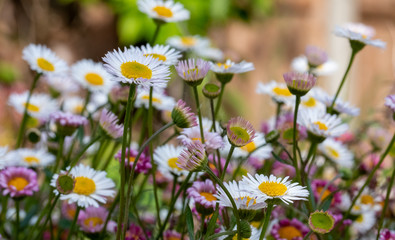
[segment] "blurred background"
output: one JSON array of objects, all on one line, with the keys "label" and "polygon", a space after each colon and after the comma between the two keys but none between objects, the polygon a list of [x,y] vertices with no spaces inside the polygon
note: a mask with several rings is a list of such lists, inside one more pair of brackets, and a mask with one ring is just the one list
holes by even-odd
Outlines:
[{"label": "blurred background", "polygon": [[[181,23],[170,23],[162,27],[157,43],[164,43],[169,36],[178,35],[196,34],[209,37],[214,46],[222,50],[225,56],[235,61],[245,60],[254,63],[256,70],[246,74],[237,75],[228,86],[224,104],[231,115],[241,114],[258,127],[263,120],[269,119],[274,112],[274,105],[271,101],[270,97],[256,94],[255,90],[258,82],[267,82],[273,79],[282,82],[282,74],[290,69],[290,64],[293,58],[303,54],[306,45],[314,45],[327,50],[329,57],[338,63],[339,67],[334,75],[319,78],[319,85],[331,94],[334,94],[346,68],[351,53],[348,40],[334,36],[332,32],[335,26],[348,22],[360,22],[376,28],[376,37],[386,42],[388,47],[384,50],[368,46],[358,54],[342,93],[342,98],[361,108],[361,115],[358,119],[375,119],[373,112],[384,111],[384,97],[390,93],[394,93],[395,73],[395,51],[393,46],[395,35],[395,0],[213,0],[179,0],[191,13],[191,20]],[[99,62],[106,52],[118,47],[144,44],[152,37],[155,25],[152,20],[137,10],[136,0],[0,0],[0,145],[7,144],[15,135],[15,130],[19,125],[18,117],[7,104],[9,93],[16,91],[21,92],[30,86],[33,76],[28,66],[21,58],[22,49],[30,43],[39,43],[47,45],[70,64],[82,58],[89,58]],[[179,88],[169,88],[170,95],[180,98]],[[43,91],[45,86],[41,85],[37,91]]]}]

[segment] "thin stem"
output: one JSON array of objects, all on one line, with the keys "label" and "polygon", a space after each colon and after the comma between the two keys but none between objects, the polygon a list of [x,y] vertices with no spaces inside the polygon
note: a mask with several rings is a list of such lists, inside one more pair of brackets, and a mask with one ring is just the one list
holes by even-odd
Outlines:
[{"label": "thin stem", "polygon": [[314,231],[310,230],[303,239],[304,240],[308,240],[310,236],[313,232]]},{"label": "thin stem", "polygon": [[220,108],[221,108],[223,93],[224,93],[225,85],[226,84],[222,83],[221,84],[220,94],[219,94],[215,110],[215,115],[217,118]]},{"label": "thin stem", "polygon": [[59,166],[62,159],[63,154],[63,150],[65,138],[65,136],[61,135],[60,138],[58,150],[56,160],[56,162],[52,172],[55,173],[57,172]]},{"label": "thin stem", "polygon": [[202,118],[198,95],[197,86],[195,86],[193,87],[195,98],[196,106],[198,114],[199,124],[201,136],[202,141],[203,145],[205,143],[203,127],[202,122]]},{"label": "thin stem", "polygon": [[236,234],[238,232],[235,230],[233,231],[227,231],[219,233],[209,236],[206,240],[212,240],[216,239],[221,236],[225,236],[232,235]]},{"label": "thin stem", "polygon": [[281,114],[281,108],[283,104],[282,102],[277,102],[276,115],[275,122],[275,126],[277,129],[277,126],[280,114]]},{"label": "thin stem", "polygon": [[214,101],[211,97],[210,100],[210,106],[212,117],[212,125],[211,129],[215,131],[213,132],[216,132],[216,123],[215,112],[214,105]]},{"label": "thin stem", "polygon": [[19,129],[16,146],[15,148],[17,149],[18,148],[22,145],[25,128],[28,117],[28,113],[27,109],[29,105],[31,97],[39,79],[42,74],[41,73],[37,73],[34,79],[30,89],[28,95],[25,105],[23,116],[20,128]]},{"label": "thin stem", "polygon": [[18,240],[19,238],[19,232],[20,216],[20,200],[15,200],[16,217],[15,226],[15,239]]},{"label": "thin stem", "polygon": [[84,113],[86,109],[89,102],[91,96],[91,92],[89,90],[88,93],[87,93],[85,98],[84,105],[81,111],[81,115],[84,115]]},{"label": "thin stem", "polygon": [[394,184],[395,178],[395,166],[392,173],[391,179],[388,186],[386,196],[384,203],[384,204],[380,218],[378,226],[378,230],[376,240],[378,240],[380,236],[380,232],[382,228],[384,220],[384,218],[388,205],[391,192],[393,184]]},{"label": "thin stem", "polygon": [[[51,214],[60,196],[60,194],[58,194],[55,198],[52,204],[51,203],[51,197],[46,207],[50,206],[50,208],[46,218],[44,222],[41,226],[40,232],[39,233],[36,238],[37,240],[40,239],[41,236],[45,229],[45,227],[51,216]],[[44,214],[42,214],[37,221],[33,229],[33,231],[30,236],[32,236],[36,228],[38,228],[39,225]]]},{"label": "thin stem", "polygon": [[120,240],[123,232],[123,223],[125,211],[125,156],[128,138],[128,130],[131,113],[131,106],[134,93],[135,86],[131,85],[129,89],[129,94],[126,109],[125,117],[124,122],[124,126],[122,144],[121,160],[120,165],[120,169],[119,169],[121,177],[120,194],[120,206],[116,238],[118,240]]},{"label": "thin stem", "polygon": [[297,178],[299,182],[301,182],[300,175],[298,167],[297,152],[297,143],[296,139],[297,129],[297,119],[298,111],[301,99],[301,97],[300,96],[296,96],[295,109],[294,113],[293,128],[293,164],[295,169],[296,175],[296,180]]},{"label": "thin stem", "polygon": [[70,228],[69,234],[67,240],[70,240],[72,235],[73,235],[73,232],[78,218],[79,212],[80,214],[81,207],[77,205],[77,207],[74,217],[72,224]]},{"label": "thin stem", "polygon": [[235,146],[231,145],[231,147],[228,154],[224,167],[224,168],[221,175],[221,181],[223,181],[225,176],[226,170],[230,161],[232,155],[235,148]]},{"label": "thin stem", "polygon": [[111,160],[113,160],[115,152],[116,152],[119,146],[119,143],[114,143],[113,147],[105,162],[104,163],[103,167],[102,168],[103,171],[105,171],[110,163]]},{"label": "thin stem", "polygon": [[109,220],[111,219],[111,216],[115,208],[119,201],[120,196],[119,193],[118,193],[115,198],[110,208],[106,219],[102,230],[101,232],[101,236],[103,236],[105,234]]},{"label": "thin stem", "polygon": [[157,38],[162,24],[157,22],[155,22],[156,24],[156,28],[152,39],[151,42],[152,45],[155,44]]},{"label": "thin stem", "polygon": [[350,58],[348,66],[345,73],[344,74],[341,82],[338,88],[334,98],[331,105],[328,109],[329,114],[330,113],[333,113],[333,109],[337,99],[344,84],[349,71],[351,67],[354,60],[355,56],[358,51],[353,50]]},{"label": "thin stem", "polygon": [[266,210],[264,222],[260,236],[259,240],[263,240],[268,226],[269,225],[271,213],[273,209],[273,204],[268,204],[268,206]]},{"label": "thin stem", "polygon": [[[6,213],[8,209],[7,207],[8,203],[8,198],[9,200],[8,194],[7,196],[3,196],[2,199],[2,205],[0,217],[0,222],[4,223],[5,222],[6,214]],[[4,233],[5,229],[4,231],[4,224],[0,224],[0,233]]]}]

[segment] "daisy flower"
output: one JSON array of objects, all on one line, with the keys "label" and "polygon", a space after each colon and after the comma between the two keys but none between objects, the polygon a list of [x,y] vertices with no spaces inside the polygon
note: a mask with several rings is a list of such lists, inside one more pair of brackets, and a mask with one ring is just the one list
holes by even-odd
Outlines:
[{"label": "daisy flower", "polygon": [[[105,204],[107,200],[106,197],[113,197],[115,193],[115,183],[110,179],[106,177],[107,172],[101,171],[97,171],[90,167],[80,164],[71,169],[72,170],[68,173],[75,178],[75,185],[72,193],[66,195],[60,194],[60,200],[66,200],[70,203],[76,202],[78,206],[86,208],[90,206],[99,207],[99,202]],[[56,184],[59,174],[54,174],[50,185],[56,188]],[[58,195],[59,193],[55,188],[54,193]],[[61,171],[61,173],[66,173],[66,171]]]},{"label": "daisy flower", "polygon": [[298,113],[299,115],[297,119],[298,123],[306,128],[310,136],[318,138],[323,141],[326,137],[337,137],[345,133],[348,129],[348,125],[342,123],[341,119],[335,115],[328,114],[323,111],[315,110],[302,110]]},{"label": "daisy flower", "polygon": [[[251,225],[250,224],[251,230],[251,236],[248,238],[240,238],[243,240],[259,240],[260,238],[260,234],[261,232],[257,229]],[[225,236],[221,236],[217,239],[220,240],[222,240],[229,239]],[[238,239],[238,235],[237,233],[233,235],[232,240],[234,239]],[[237,226],[235,226],[233,230],[233,231],[237,231]],[[266,240],[266,238],[263,239]]]},{"label": "daisy flower", "polygon": [[334,34],[340,37],[348,38],[351,41],[355,41],[360,43],[364,45],[370,45],[381,48],[385,48],[386,44],[386,43],[380,40],[375,40],[371,39],[373,38],[375,34],[375,30],[373,28],[360,23],[348,23],[341,27],[337,25],[334,31]]},{"label": "daisy flower", "polygon": [[65,112],[69,112],[75,114],[81,114],[84,107],[85,101],[85,100],[80,97],[76,96],[69,96],[66,101],[65,99],[62,104],[63,105],[63,109]]},{"label": "daisy flower", "polygon": [[120,49],[109,52],[103,57],[104,65],[108,72],[114,75],[113,80],[120,82],[140,85],[146,88],[150,86],[165,87],[170,74],[169,67],[165,65],[163,65],[161,61],[156,58],[152,56],[145,57],[139,50],[130,50],[125,48],[124,51]]},{"label": "daisy flower", "polygon": [[326,52],[323,50],[315,46],[307,46],[305,50],[305,54],[307,58],[308,62],[309,65],[313,68],[314,68],[323,64],[328,61],[328,56]]},{"label": "daisy flower", "polygon": [[[203,130],[204,140],[205,138],[205,143],[203,144],[208,152],[213,152],[217,149],[222,148],[224,144],[222,138],[218,133],[214,132],[210,132],[206,130]],[[199,126],[197,126],[190,128],[186,128],[182,130],[181,135],[176,138],[181,141],[182,144],[186,146],[194,141],[201,141],[201,137],[200,130]]]},{"label": "daisy flower", "polygon": [[36,172],[30,169],[23,167],[8,167],[0,172],[0,187],[2,191],[3,196],[10,195],[12,198],[17,197],[32,196],[35,191],[36,193],[39,189]]},{"label": "daisy flower", "polygon": [[[148,173],[152,167],[149,156],[146,156],[143,152],[140,156],[136,165],[135,171],[137,174],[140,173],[148,174]],[[131,146],[130,148],[128,147],[126,148],[125,157],[125,166],[129,166],[130,168],[133,166],[137,156],[138,152],[137,148],[139,147],[137,146]],[[122,150],[121,148],[115,156],[115,160],[116,159],[121,162],[122,156]]]},{"label": "daisy flower", "polygon": [[199,51],[199,50],[203,49],[208,48],[210,44],[210,40],[207,38],[196,35],[194,36],[174,36],[167,39],[167,44],[168,44],[173,47],[182,51],[195,50]]},{"label": "daisy flower", "polygon": [[358,199],[357,198],[356,205],[361,205],[361,209],[368,209],[377,212],[381,211],[382,207],[382,204],[384,201],[383,197],[379,194],[374,191],[368,190],[369,189],[364,189],[364,190]]},{"label": "daisy flower", "polygon": [[[168,110],[168,111],[172,110],[175,105],[175,101],[173,97],[168,96],[162,91],[153,91],[152,98],[152,106],[158,110],[162,111],[164,110]],[[135,101],[135,107],[139,108],[143,107],[147,109],[149,108],[149,90],[147,90],[143,88],[138,88],[137,91],[137,95]]]},{"label": "daisy flower", "polygon": [[35,149],[20,148],[7,154],[7,161],[8,165],[16,166],[33,167],[45,167],[50,165],[54,163],[55,159],[55,156],[47,152],[47,151],[43,149],[33,150]]},{"label": "daisy flower", "polygon": [[154,45],[153,47],[149,44],[139,47],[143,55],[147,57],[150,56],[159,60],[163,62],[163,64],[171,66],[172,65],[176,64],[178,61],[182,56],[180,52],[172,48],[168,45]]},{"label": "daisy flower", "polygon": [[103,109],[100,116],[99,123],[102,130],[110,137],[114,139],[120,138],[123,134],[123,130],[124,126],[123,124],[118,124],[119,120],[117,116],[108,110],[107,109]]},{"label": "daisy flower", "polygon": [[186,106],[186,104],[183,100],[179,99],[173,109],[171,115],[172,120],[177,127],[182,128],[188,128],[192,127],[197,126],[197,123],[196,116],[193,112],[190,107]]},{"label": "daisy flower", "polygon": [[347,149],[347,147],[340,142],[335,140],[331,138],[327,138],[325,141],[320,144],[319,144],[318,148],[324,155],[337,164],[342,167],[348,168],[350,169],[353,167],[354,163],[354,155],[351,151]]},{"label": "daisy flower", "polygon": [[187,193],[189,198],[193,199],[196,205],[198,212],[203,213],[201,212],[207,209],[213,211],[216,205],[217,199],[215,195],[216,193],[216,189],[212,181],[208,179],[207,179],[203,182],[199,181],[195,181],[191,187],[187,189]]},{"label": "daisy flower", "polygon": [[66,62],[58,57],[55,53],[45,46],[43,45],[30,44],[23,49],[22,56],[23,59],[28,62],[32,70],[45,75],[54,74],[59,75],[64,74],[68,71],[68,67]]},{"label": "daisy flower", "polygon": [[154,161],[156,162],[158,166],[158,170],[169,179],[173,178],[172,174],[176,175],[177,176],[181,176],[185,177],[189,172],[185,170],[184,170],[177,165],[179,162],[178,158],[182,151],[183,151],[184,147],[178,146],[174,146],[170,144],[166,144],[156,148],[154,152]]},{"label": "daisy flower", "polygon": [[251,123],[241,117],[236,117],[238,118],[233,118],[228,121],[227,128],[227,136],[230,143],[231,144],[236,147],[241,147],[245,146],[254,140],[255,136],[255,131]]},{"label": "daisy flower", "polygon": [[112,87],[113,83],[111,80],[112,76],[108,73],[101,63],[97,63],[91,60],[87,59],[83,59],[74,64],[71,68],[71,73],[73,78],[82,86],[92,92],[98,91],[108,93]]},{"label": "daisy flower", "polygon": [[243,179],[240,183],[241,186],[254,197],[266,199],[278,199],[282,201],[287,204],[291,203],[295,200],[307,200],[309,193],[305,188],[301,186],[297,183],[291,183],[291,181],[288,181],[288,177],[282,178],[278,178],[272,175],[268,177],[264,175],[260,174],[256,174],[254,177],[249,174],[243,177]]},{"label": "daisy flower", "polygon": [[164,0],[138,0],[137,4],[140,11],[146,14],[151,18],[165,22],[178,22],[187,20],[190,18],[190,14],[188,10],[186,10],[182,4],[177,2],[176,3],[172,0],[162,1]]},{"label": "daisy flower", "polygon": [[[147,240],[144,233],[143,229],[139,226],[133,223],[131,223],[131,224],[126,232],[125,240],[137,240],[135,239],[142,240]],[[149,232],[148,234],[147,232],[148,236],[150,236]]]},{"label": "daisy flower", "polygon": [[219,63],[221,62],[216,63],[210,62],[211,67],[211,71],[212,71],[218,74],[232,74],[243,73],[251,71],[255,69],[253,63],[248,62],[244,61],[237,63],[234,62],[229,59],[227,59],[225,63]]},{"label": "daisy flower", "polygon": [[187,238],[182,238],[182,234],[177,232],[178,231],[172,230],[166,230],[164,233],[164,240],[184,240]]},{"label": "daisy flower", "polygon": [[285,240],[283,239],[290,240],[303,239],[307,234],[309,232],[309,228],[306,226],[301,222],[295,218],[291,219],[293,220],[285,219],[280,220],[277,224],[274,224],[270,233],[274,240]]},{"label": "daisy flower", "polygon": [[192,86],[195,86],[200,85],[210,69],[210,65],[209,62],[205,61],[202,59],[187,59],[189,60],[180,61],[175,67],[178,74],[181,78],[185,80],[185,82]]},{"label": "daisy flower", "polygon": [[335,185],[331,184],[328,185],[328,181],[325,180],[315,179],[311,182],[311,186],[314,193],[314,196],[316,200],[322,202],[326,200],[326,198],[333,194],[333,198],[331,202],[331,206],[336,206],[340,204],[341,204],[342,198],[341,194],[342,193],[338,192],[338,189]]},{"label": "daisy flower", "polygon": [[361,234],[365,234],[367,232],[373,227],[376,222],[376,220],[375,211],[369,210],[370,211],[365,211],[360,214],[355,221],[351,224],[351,228],[356,232]]},{"label": "daisy flower", "polygon": [[76,94],[80,89],[79,85],[74,83],[76,81],[72,81],[72,77],[68,74],[64,74],[62,75],[47,75],[43,77],[43,78],[50,87],[53,91],[54,90],[62,95],[64,95],[68,96],[72,94]]},{"label": "daisy flower", "polygon": [[395,94],[391,95],[388,95],[385,99],[385,106],[392,110],[392,112],[395,112]]},{"label": "daisy flower", "polygon": [[176,165],[182,169],[193,172],[194,171],[199,171],[207,165],[207,160],[208,162],[205,152],[204,145],[199,141],[193,141],[193,142],[185,147],[187,148],[183,150],[179,156]]},{"label": "daisy flower", "polygon": [[295,98],[292,94],[287,87],[287,85],[283,83],[277,83],[277,82],[273,80],[266,84],[260,83],[259,82],[256,91],[256,93],[261,94],[266,94],[272,97],[273,101],[277,103],[281,103],[291,105],[289,104],[295,102]]},{"label": "daisy flower", "polygon": [[104,226],[108,213],[107,209],[103,207],[93,207],[91,206],[81,211],[78,217],[78,224],[81,228],[83,232],[92,233],[96,233],[101,232]]},{"label": "daisy flower", "polygon": [[382,229],[380,233],[380,237],[379,240],[394,240],[395,238],[395,231],[393,230],[386,229]]},{"label": "daisy flower", "polygon": [[282,75],[290,92],[295,95],[300,96],[304,96],[311,88],[315,86],[317,79],[313,74],[307,73],[292,72],[288,72]]},{"label": "daisy flower", "polygon": [[82,116],[73,114],[68,112],[63,112],[57,111],[59,112],[52,113],[50,117],[51,120],[56,124],[57,132],[66,136],[71,136],[75,131],[78,127],[86,125],[88,123],[88,119]]},{"label": "daisy flower", "polygon": [[18,113],[23,114],[26,107],[27,109],[27,113],[31,116],[38,119],[46,121],[52,113],[58,110],[58,104],[56,100],[52,99],[49,95],[43,94],[32,94],[28,105],[26,106],[27,99],[29,94],[28,91],[26,91],[20,94],[14,93],[10,95],[8,102],[9,105],[15,108]]},{"label": "daisy flower", "polygon": [[301,56],[294,58],[291,63],[291,67],[293,71],[299,72],[302,73],[307,72],[310,70],[314,75],[321,76],[327,76],[332,74],[335,73],[338,68],[338,64],[334,61],[330,59],[326,61],[326,62],[322,64],[317,66],[311,70],[310,69],[308,60],[306,56]]},{"label": "daisy flower", "polygon": [[326,106],[321,102],[318,99],[318,97],[316,97],[318,93],[316,88],[313,88],[305,95],[301,97],[300,108],[301,109],[307,109],[322,110],[326,110]]},{"label": "daisy flower", "polygon": [[[358,116],[360,113],[360,109],[351,105],[351,104],[347,102],[343,102],[341,99],[337,98],[333,108],[334,112],[339,114],[342,113],[352,116]],[[331,96],[327,94],[324,90],[320,89],[316,89],[314,93],[313,94],[316,99],[322,103],[328,108],[331,106],[335,96]]]},{"label": "daisy flower", "polygon": [[[76,212],[77,206],[75,203],[71,204],[70,204],[65,201],[63,201],[61,205],[61,210],[62,216],[64,216],[67,220],[72,221],[74,218]],[[81,215],[81,212],[80,213]]]}]

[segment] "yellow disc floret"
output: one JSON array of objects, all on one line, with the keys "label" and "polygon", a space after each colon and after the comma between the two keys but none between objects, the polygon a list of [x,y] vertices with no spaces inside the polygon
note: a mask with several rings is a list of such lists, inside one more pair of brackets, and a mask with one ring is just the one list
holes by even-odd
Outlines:
[{"label": "yellow disc floret", "polygon": [[85,195],[89,195],[95,192],[96,188],[96,186],[95,182],[91,179],[86,177],[80,176],[75,178],[75,186],[73,192],[78,194]]},{"label": "yellow disc floret", "polygon": [[131,78],[135,79],[142,78],[147,79],[151,79],[152,75],[152,70],[145,65],[137,62],[135,61],[131,61],[133,62],[126,62],[124,63],[120,66],[122,75],[127,78],[131,79]]},{"label": "yellow disc floret", "polygon": [[287,188],[283,183],[273,182],[262,182],[258,187],[260,191],[261,191],[265,194],[271,197],[275,197],[284,195],[287,190]]}]

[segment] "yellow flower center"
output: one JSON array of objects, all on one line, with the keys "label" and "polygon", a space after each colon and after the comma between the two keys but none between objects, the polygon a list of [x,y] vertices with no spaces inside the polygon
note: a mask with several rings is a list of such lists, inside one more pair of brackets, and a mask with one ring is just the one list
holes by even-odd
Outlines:
[{"label": "yellow flower center", "polygon": [[159,16],[169,18],[173,16],[173,14],[171,10],[171,9],[168,8],[164,6],[157,6],[152,9],[152,10],[156,12],[158,15]]},{"label": "yellow flower center", "polygon": [[160,54],[152,53],[150,54],[144,54],[144,56],[149,57],[147,56],[152,56],[154,58],[162,61],[166,61],[167,57],[166,59],[166,56]]},{"label": "yellow flower center", "polygon": [[21,177],[16,177],[12,178],[8,183],[8,186],[12,186],[15,187],[16,190],[19,191],[23,190],[29,183],[25,178]]},{"label": "yellow flower center", "polygon": [[256,199],[252,198],[248,196],[243,197],[237,198],[236,197],[236,201],[238,199],[242,200],[246,198],[247,199],[246,204],[247,208],[248,206],[251,201],[252,200],[253,200],[252,205],[255,205],[256,203]]},{"label": "yellow flower center", "polygon": [[227,69],[232,66],[229,64],[221,63],[217,63],[217,66],[222,67],[225,69]]},{"label": "yellow flower center", "polygon": [[96,184],[95,183],[92,179],[85,177],[80,176],[75,178],[75,186],[73,192],[79,194],[83,195],[87,195],[87,196],[95,192],[96,188]]},{"label": "yellow flower center", "polygon": [[361,223],[364,221],[363,215],[362,214],[360,215],[359,216],[356,220],[356,222]]},{"label": "yellow flower center", "polygon": [[246,129],[242,128],[243,127],[233,126],[235,127],[231,127],[230,129],[232,133],[232,134],[236,135],[237,138],[241,139],[246,142],[250,139],[250,136]]},{"label": "yellow flower center", "polygon": [[278,95],[284,96],[288,96],[287,97],[292,95],[290,91],[289,92],[288,88],[284,88],[276,87],[271,90]]},{"label": "yellow flower center", "polygon": [[309,97],[309,99],[307,100],[302,102],[302,104],[306,107],[315,107],[317,102],[313,97]]},{"label": "yellow flower center", "polygon": [[204,198],[208,201],[214,201],[218,199],[212,195],[214,194],[206,192],[201,192],[200,195],[204,197],[206,197]]},{"label": "yellow flower center", "polygon": [[25,158],[24,156],[24,161],[28,163],[34,163],[32,162],[37,163],[41,162],[39,160],[39,159],[33,156],[26,156]]},{"label": "yellow flower center", "polygon": [[66,211],[66,212],[69,218],[72,219],[74,218],[76,211],[76,209],[71,208]]},{"label": "yellow flower center", "polygon": [[103,219],[102,219],[98,217],[90,217],[84,220],[84,225],[87,226],[92,227],[96,227],[98,225],[102,225],[104,223]]},{"label": "yellow flower center", "polygon": [[23,106],[30,112],[38,112],[40,111],[40,107],[37,106],[31,103],[27,104],[28,103],[24,103]]},{"label": "yellow flower center", "polygon": [[[158,98],[152,97],[152,102],[161,103],[163,102]],[[149,100],[149,95],[143,95],[141,98],[144,100]]]},{"label": "yellow flower center", "polygon": [[104,84],[104,80],[103,79],[99,74],[93,73],[89,73],[85,75],[85,80],[90,84],[97,86],[99,86]]},{"label": "yellow flower center", "polygon": [[132,79],[130,78],[139,79],[137,78],[151,79],[152,75],[152,70],[147,67],[147,66],[142,64],[135,61],[131,62],[126,62],[124,63],[120,66],[122,75],[127,78]]},{"label": "yellow flower center", "polygon": [[201,143],[201,138],[199,137],[195,137],[197,138],[191,138],[192,141],[200,141]]},{"label": "yellow flower center", "polygon": [[331,155],[336,158],[338,158],[340,156],[339,152],[334,149],[334,148],[327,146],[326,148],[330,155]]},{"label": "yellow flower center", "polygon": [[373,197],[369,195],[365,194],[366,195],[362,195],[361,198],[361,203],[367,205],[373,205],[374,203],[375,202]]},{"label": "yellow flower center", "polygon": [[168,164],[172,169],[176,169],[180,171],[183,169],[179,167],[178,167],[176,163],[180,163],[178,162],[178,158],[176,156],[175,158],[171,158],[168,160]]},{"label": "yellow flower center", "polygon": [[321,130],[326,130],[324,131],[328,130],[328,128],[325,123],[319,122],[321,121],[317,121],[313,123],[316,124],[319,128]]},{"label": "yellow flower center", "polygon": [[322,201],[326,199],[331,193],[331,190],[330,192],[327,188],[324,193],[322,193],[323,189],[323,187],[317,187],[317,193],[320,195],[322,195],[320,201]]},{"label": "yellow flower center", "polygon": [[256,149],[256,146],[254,142],[251,142],[246,145],[242,147],[241,148],[241,149],[250,153]]},{"label": "yellow flower center", "polygon": [[46,71],[50,71],[51,72],[55,70],[54,65],[45,59],[43,58],[38,58],[37,61],[37,65],[42,69]]},{"label": "yellow flower center", "polygon": [[302,233],[295,227],[293,226],[283,226],[285,227],[281,227],[278,231],[279,234],[281,239],[291,240],[298,237],[303,237]]},{"label": "yellow flower center", "polygon": [[195,45],[196,43],[196,39],[193,37],[188,36],[184,37],[181,37],[181,41],[183,45],[188,46],[190,47]]},{"label": "yellow flower center", "polygon": [[133,162],[132,163],[135,161],[135,157],[130,157],[128,158],[129,162]]},{"label": "yellow flower center", "polygon": [[284,195],[287,190],[287,188],[283,183],[273,182],[262,182],[258,187],[263,193],[271,197],[275,197]]}]

